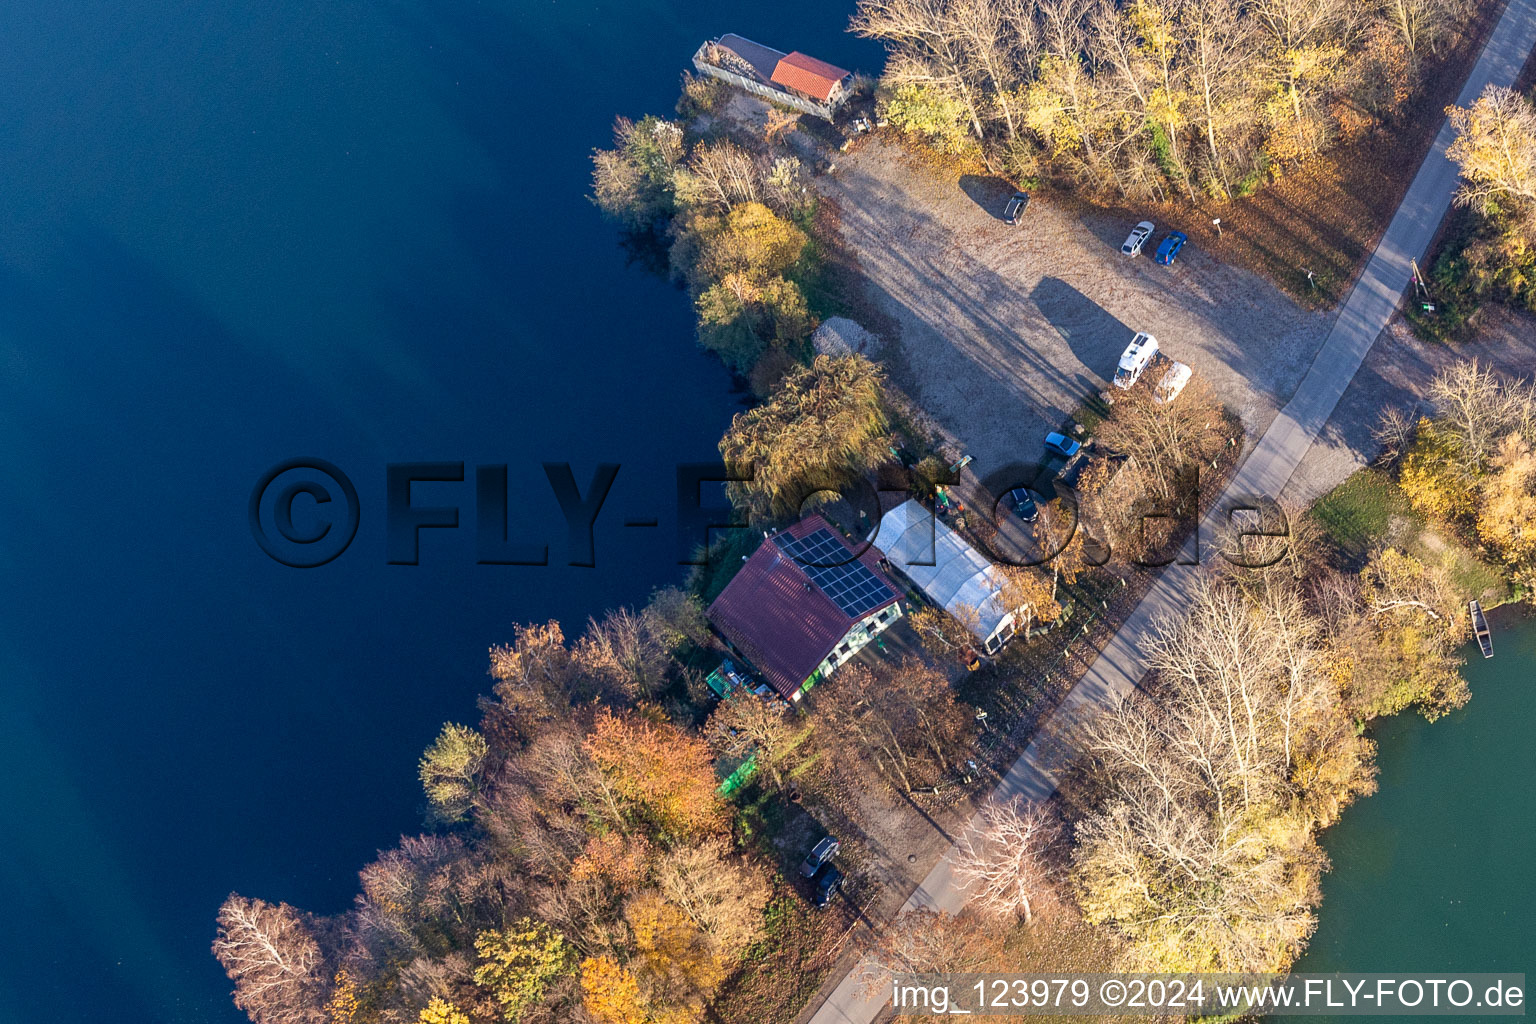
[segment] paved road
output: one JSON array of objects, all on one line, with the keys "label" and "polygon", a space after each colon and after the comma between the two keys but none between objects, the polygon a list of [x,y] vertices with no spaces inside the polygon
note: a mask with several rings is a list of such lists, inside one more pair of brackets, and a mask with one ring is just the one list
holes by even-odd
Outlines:
[{"label": "paved road", "polygon": [[[1422,258],[1449,205],[1458,174],[1444,154],[1452,135],[1448,122],[1441,130],[1370,261],[1296,393],[1267,430],[1201,528],[1202,537],[1214,537],[1226,509],[1241,504],[1245,495],[1279,496],[1310,446],[1320,433],[1376,338],[1384,330],[1409,282],[1409,259]],[[1077,686],[1067,695],[1058,716],[1110,701],[1133,688],[1145,672],[1139,646],[1155,621],[1181,607],[1183,594],[1196,578],[1193,568],[1169,567],[1149,591]],[[1457,101],[1468,106],[1489,83],[1511,85],[1536,41],[1536,0],[1511,0]],[[1056,789],[1051,764],[1057,759],[1048,739],[1033,742],[998,785],[997,797],[1044,798]],[[867,995],[863,985],[846,976],[812,1018],[810,1024],[870,1024],[885,1005],[885,994]],[[905,907],[958,911],[965,901],[952,876],[950,854],[944,855],[909,898]]]}]

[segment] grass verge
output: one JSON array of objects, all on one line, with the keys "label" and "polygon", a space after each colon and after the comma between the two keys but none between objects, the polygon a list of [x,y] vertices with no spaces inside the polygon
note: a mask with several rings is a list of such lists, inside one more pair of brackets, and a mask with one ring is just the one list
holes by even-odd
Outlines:
[{"label": "grass verge", "polygon": [[1347,563],[1354,567],[1362,565],[1376,546],[1394,546],[1427,563],[1444,565],[1467,598],[1479,598],[1488,609],[1515,599],[1516,595],[1502,574],[1440,524],[1429,522],[1413,508],[1406,495],[1387,474],[1374,468],[1361,469],[1314,504],[1311,513]]}]

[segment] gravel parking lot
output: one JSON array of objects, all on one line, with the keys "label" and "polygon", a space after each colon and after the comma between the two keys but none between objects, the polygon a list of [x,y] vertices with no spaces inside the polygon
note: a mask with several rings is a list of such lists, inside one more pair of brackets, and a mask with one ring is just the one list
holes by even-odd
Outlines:
[{"label": "gravel parking lot", "polygon": [[1134,222],[1064,207],[1045,195],[1032,202],[1020,227],[1009,227],[999,217],[1012,188],[996,178],[939,172],[874,136],[837,157],[836,170],[818,180],[819,189],[838,204],[844,241],[861,264],[871,301],[888,334],[884,353],[892,375],[974,459],[979,476],[1009,463],[1037,460],[1045,432],[1060,428],[1086,397],[1106,387],[1121,352],[1138,329],[1154,333],[1166,355],[1191,365],[1244,421],[1252,438],[1259,435],[1297,385],[1326,333],[1332,314],[1305,311],[1269,283],[1248,272],[1222,264],[1189,245],[1172,268],[1157,265],[1151,256],[1159,239],[1176,225],[1160,225],[1141,258],[1123,257],[1118,250]]}]

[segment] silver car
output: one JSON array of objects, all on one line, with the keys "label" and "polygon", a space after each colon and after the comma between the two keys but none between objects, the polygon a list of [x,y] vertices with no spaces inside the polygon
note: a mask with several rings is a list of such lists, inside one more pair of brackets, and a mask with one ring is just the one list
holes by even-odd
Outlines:
[{"label": "silver car", "polygon": [[1121,249],[1122,253],[1129,256],[1136,256],[1140,254],[1144,245],[1156,228],[1152,221],[1142,221],[1135,226]]}]

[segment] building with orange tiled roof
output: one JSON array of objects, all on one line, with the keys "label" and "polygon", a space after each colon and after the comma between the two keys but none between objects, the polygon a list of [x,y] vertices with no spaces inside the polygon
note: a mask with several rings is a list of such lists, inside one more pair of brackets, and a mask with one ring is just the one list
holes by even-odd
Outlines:
[{"label": "building with orange tiled roof", "polygon": [[703,73],[729,82],[737,87],[776,103],[781,103],[830,120],[847,96],[851,72],[798,51],[785,53],[734,34],[726,34],[700,46],[693,59],[694,67]]}]

